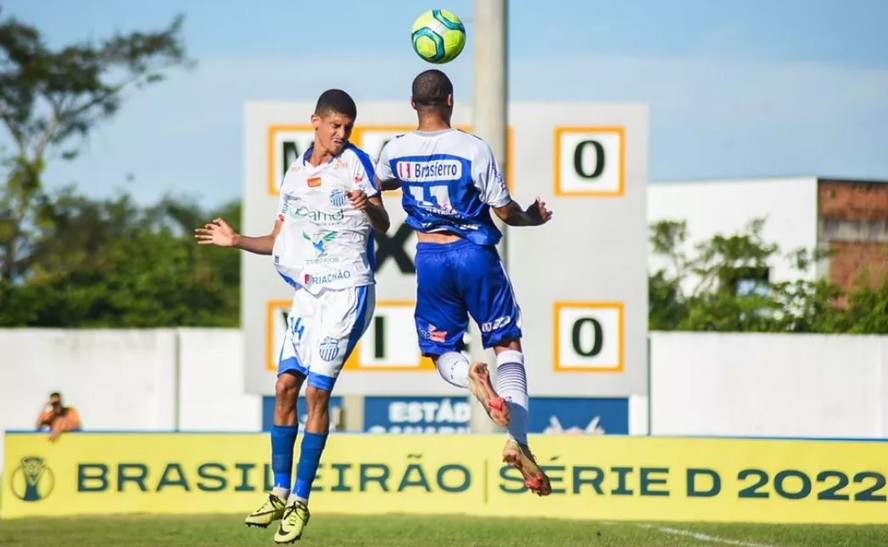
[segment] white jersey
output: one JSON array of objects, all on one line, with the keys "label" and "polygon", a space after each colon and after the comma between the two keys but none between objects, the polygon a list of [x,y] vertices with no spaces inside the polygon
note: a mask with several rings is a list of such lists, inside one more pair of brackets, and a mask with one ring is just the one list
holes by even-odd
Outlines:
[{"label": "white jersey", "polygon": [[353,190],[361,190],[370,197],[379,193],[375,186],[373,165],[368,155],[349,143],[340,155],[319,166],[313,166],[308,162],[312,149],[292,163],[284,177],[280,190],[278,218],[283,223],[273,246],[273,261],[280,275],[296,289],[304,288],[313,294],[318,294],[324,289],[341,289],[374,284],[374,271],[373,240],[370,233],[372,228],[368,216],[351,205],[346,193]]}]

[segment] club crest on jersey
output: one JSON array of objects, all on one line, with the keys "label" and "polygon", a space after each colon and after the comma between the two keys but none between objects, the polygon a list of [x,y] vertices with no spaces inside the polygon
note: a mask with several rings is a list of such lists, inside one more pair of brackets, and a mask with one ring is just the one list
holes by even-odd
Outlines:
[{"label": "club crest on jersey", "polygon": [[311,177],[307,179],[307,183],[308,187],[316,187],[320,186],[322,182],[322,178],[320,177]]},{"label": "club crest on jersey", "polygon": [[328,336],[324,338],[320,345],[320,356],[325,361],[333,361],[339,354],[339,342],[334,338]]},{"label": "club crest on jersey", "polygon": [[460,179],[462,176],[463,163],[455,159],[434,159],[436,160],[416,161],[398,161],[397,166],[398,178],[403,181],[410,182],[447,181]]},{"label": "club crest on jersey", "polygon": [[342,189],[336,188],[331,191],[329,200],[331,205],[335,207],[344,207],[347,201],[347,197],[345,193]]}]

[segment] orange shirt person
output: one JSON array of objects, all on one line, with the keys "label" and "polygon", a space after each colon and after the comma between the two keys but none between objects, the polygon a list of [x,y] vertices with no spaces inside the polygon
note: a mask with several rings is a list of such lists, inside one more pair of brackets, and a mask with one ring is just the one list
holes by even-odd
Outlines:
[{"label": "orange shirt person", "polygon": [[74,407],[64,406],[60,392],[51,393],[45,409],[38,418],[36,425],[37,430],[48,428],[50,432],[49,437],[50,441],[55,441],[62,432],[80,430],[82,427],[79,414]]}]

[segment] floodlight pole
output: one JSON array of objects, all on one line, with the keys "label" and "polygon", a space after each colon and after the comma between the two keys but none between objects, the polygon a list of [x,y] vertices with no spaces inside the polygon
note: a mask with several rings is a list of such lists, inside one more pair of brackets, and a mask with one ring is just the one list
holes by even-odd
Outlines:
[{"label": "floodlight pole", "polygon": [[[473,131],[488,142],[497,158],[504,177],[508,175],[506,171],[508,165],[507,150],[508,89],[507,44],[508,0],[475,0],[474,31],[471,36],[474,43]],[[470,321],[470,353],[472,361],[479,360],[488,362],[492,379],[496,373],[496,364],[492,352],[485,352],[482,346],[480,329]],[[497,430],[480,405],[472,401],[471,431],[478,433],[491,433]],[[504,235],[499,250],[503,263],[507,264],[506,231],[503,224],[496,220]]]}]

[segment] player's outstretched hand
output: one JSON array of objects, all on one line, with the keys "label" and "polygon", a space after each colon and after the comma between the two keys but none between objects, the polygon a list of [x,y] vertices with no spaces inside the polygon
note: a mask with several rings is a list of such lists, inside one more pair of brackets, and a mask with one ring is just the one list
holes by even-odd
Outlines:
[{"label": "player's outstretched hand", "polygon": [[548,222],[552,216],[552,211],[547,208],[545,202],[539,197],[537,197],[534,203],[529,206],[525,211],[528,216],[536,220],[538,225]]},{"label": "player's outstretched hand", "polygon": [[354,207],[358,210],[362,210],[366,209],[369,203],[369,199],[363,191],[359,190],[351,190],[346,194],[348,198]]},{"label": "player's outstretched hand", "polygon": [[220,218],[216,218],[203,226],[195,229],[195,238],[200,245],[216,245],[222,247],[232,247],[236,245],[238,235],[224,219]]}]

